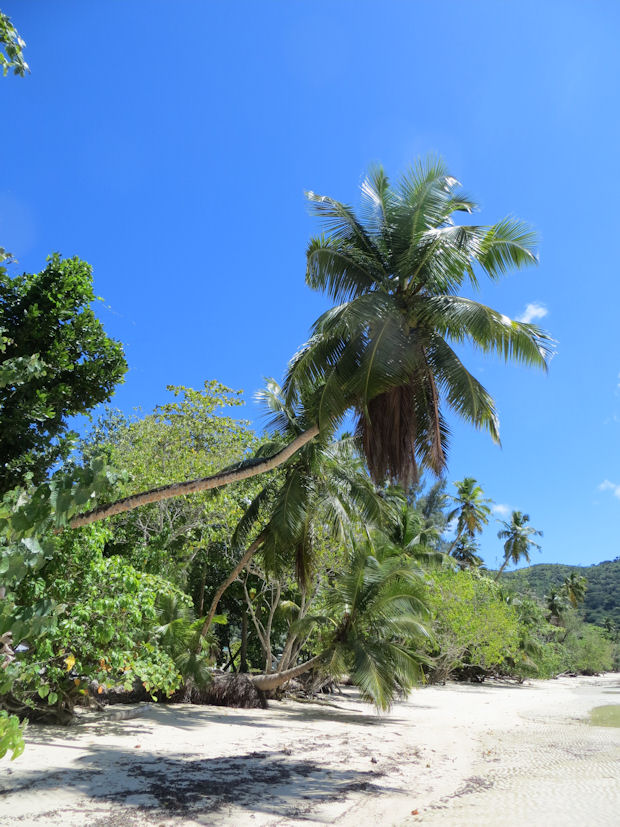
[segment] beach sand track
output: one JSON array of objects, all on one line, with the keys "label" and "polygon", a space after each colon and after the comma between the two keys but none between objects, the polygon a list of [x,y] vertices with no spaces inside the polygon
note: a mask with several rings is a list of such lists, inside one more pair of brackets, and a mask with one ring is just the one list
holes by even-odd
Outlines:
[{"label": "beach sand track", "polygon": [[340,825],[344,827],[422,823],[449,825],[615,825],[620,807],[620,730],[587,726],[584,721],[591,707],[619,700],[620,674],[595,678],[529,682],[528,686],[488,684],[422,688],[394,707],[390,715],[378,716],[349,690],[344,698],[324,704],[274,703],[266,710],[238,710],[213,707],[147,705],[113,711],[124,720],[93,720],[76,727],[30,727],[25,755],[0,767],[0,825],[185,825]]}]

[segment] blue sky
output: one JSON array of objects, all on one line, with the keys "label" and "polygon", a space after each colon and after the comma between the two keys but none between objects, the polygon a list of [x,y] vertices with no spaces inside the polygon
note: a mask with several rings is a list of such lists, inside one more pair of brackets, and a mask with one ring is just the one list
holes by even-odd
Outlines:
[{"label": "blue sky", "polygon": [[[407,2],[384,0],[271,0],[240,2],[77,0],[1,2],[26,40],[30,77],[0,79],[3,172],[0,187],[0,243],[18,256],[19,270],[40,271],[49,252],[78,255],[93,264],[101,315],[108,332],[125,343],[130,370],[113,403],[126,411],[163,402],[167,383],[199,387],[212,377],[252,395],[267,374],[278,378],[327,301],[304,286],[305,246],[316,225],[304,206],[306,188],[356,204],[364,170],[378,160],[394,177],[419,156],[437,152],[481,206],[480,223],[491,223],[510,213],[530,221],[540,234],[540,266],[483,286],[480,299],[511,317],[522,317],[530,305],[559,344],[548,376],[473,354],[467,363],[497,399],[504,447],[454,421],[448,481],[474,475],[500,507],[524,509],[545,533],[533,562],[587,564],[617,557],[620,508],[620,357],[618,260],[613,247],[619,231],[615,190],[620,140],[620,10],[616,2]],[[495,523],[484,535],[482,550],[488,565],[495,565],[502,550]],[[250,402],[246,414],[260,424],[259,413]]]}]

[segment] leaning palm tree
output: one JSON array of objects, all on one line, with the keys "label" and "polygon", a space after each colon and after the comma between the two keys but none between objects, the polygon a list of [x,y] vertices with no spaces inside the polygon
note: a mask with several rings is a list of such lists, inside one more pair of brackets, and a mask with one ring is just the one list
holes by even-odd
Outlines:
[{"label": "leaning palm tree", "polygon": [[542,532],[528,525],[530,519],[529,515],[516,510],[512,512],[510,522],[500,521],[504,528],[498,532],[498,538],[507,540],[504,544],[504,560],[495,577],[496,582],[510,562],[517,564],[523,557],[529,564],[530,560],[529,552],[533,548],[540,549],[540,546],[531,538],[535,536],[542,536]]},{"label": "leaning palm tree", "polygon": [[472,213],[476,208],[441,161],[418,162],[394,188],[379,166],[362,183],[364,206],[361,219],[347,205],[325,196],[307,194],[316,214],[323,219],[327,233],[312,240],[308,249],[306,282],[314,289],[322,290],[340,304],[316,320],[310,340],[292,359],[285,386],[288,405],[310,396],[312,414],[305,429],[294,440],[271,455],[246,460],[209,477],[166,485],[100,506],[70,520],[73,529],[156,501],[212,489],[265,473],[285,463],[322,430],[331,428],[352,408],[371,475],[378,482],[390,477],[406,486],[418,478],[420,466],[441,474],[446,465],[449,430],[443,411],[446,406],[499,442],[498,421],[492,397],[465,367],[452,347],[467,341],[479,349],[546,369],[553,342],[538,326],[515,321],[456,292],[466,285],[477,289],[480,273],[496,280],[509,269],[536,263],[534,234],[521,222],[510,217],[490,226],[459,224],[452,217],[457,213]]},{"label": "leaning palm tree", "polygon": [[455,483],[458,495],[449,497],[457,505],[448,515],[448,521],[457,519],[456,536],[450,548],[448,554],[452,552],[462,538],[466,537],[472,540],[480,533],[488,521],[491,511],[488,504],[492,501],[484,498],[482,489],[473,477],[466,477],[461,481]]},{"label": "leaning palm tree", "polygon": [[410,689],[422,676],[421,666],[426,662],[421,641],[429,635],[424,623],[428,616],[425,584],[417,564],[405,556],[382,559],[369,553],[369,548],[363,547],[352,551],[347,569],[324,594],[325,615],[302,620],[305,632],[312,623],[323,627],[322,649],[318,655],[293,668],[271,675],[249,676],[255,687],[264,691],[271,691],[311,669],[321,669],[335,676],[348,673],[364,699],[371,701],[380,709],[388,709],[397,693]]},{"label": "leaning palm tree", "polygon": [[441,161],[419,162],[393,187],[381,167],[373,169],[362,184],[363,210],[358,217],[349,206],[326,196],[307,193],[314,212],[322,219],[326,233],[311,240],[308,250],[306,281],[314,289],[327,293],[338,305],[324,313],[314,325],[310,339],[292,360],[284,386],[288,403],[311,394],[317,423],[322,429],[353,409],[370,472],[375,481],[396,480],[406,487],[418,479],[420,466],[441,474],[446,465],[449,430],[444,414],[445,406],[499,441],[498,421],[492,398],[464,365],[452,346],[467,342],[484,351],[546,369],[552,342],[548,335],[535,325],[518,322],[457,293],[464,286],[476,288],[481,273],[495,280],[511,268],[536,263],[534,235],[522,222],[509,218],[491,226],[455,223],[455,213],[472,213],[477,205],[460,191],[460,186]]},{"label": "leaning palm tree", "polygon": [[209,476],[186,481],[168,484],[127,496],[114,502],[98,506],[70,519],[68,524],[70,528],[79,528],[110,517],[133,510],[145,505],[195,493],[204,492],[270,472],[284,464],[302,448],[319,434],[319,426],[311,423],[306,430],[300,433],[287,445],[278,444],[272,453],[260,453],[248,459],[244,459],[217,473]]}]

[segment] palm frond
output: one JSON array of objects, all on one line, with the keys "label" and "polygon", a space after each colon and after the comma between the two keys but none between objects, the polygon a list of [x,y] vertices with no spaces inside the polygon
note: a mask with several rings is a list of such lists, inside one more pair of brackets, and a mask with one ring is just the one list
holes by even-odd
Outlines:
[{"label": "palm frond", "polygon": [[286,436],[296,436],[300,433],[299,424],[296,420],[292,408],[286,404],[282,396],[282,390],[278,383],[272,378],[265,378],[265,387],[254,394],[254,400],[263,406],[268,428]]},{"label": "palm frond", "polygon": [[328,234],[334,238],[351,245],[355,245],[363,252],[381,262],[380,254],[371,237],[356,217],[351,207],[327,196],[320,196],[312,192],[307,192],[306,196],[310,204],[311,211],[321,219]]},{"label": "palm frond", "polygon": [[440,336],[434,335],[426,351],[431,369],[438,382],[442,394],[452,409],[458,413],[460,417],[480,428],[486,428],[495,442],[499,443],[499,423],[493,399],[481,384],[464,366],[456,354]]},{"label": "palm frond", "polygon": [[246,509],[236,526],[231,539],[231,547],[238,549],[244,548],[249,544],[250,538],[255,532],[261,516],[268,505],[274,498],[278,489],[279,484],[275,480],[266,484],[255,496]]},{"label": "palm frond", "polygon": [[489,277],[496,279],[509,270],[538,263],[538,258],[536,252],[537,236],[530,226],[523,222],[513,218],[507,217],[489,228],[481,242],[479,254],[477,260]]},{"label": "palm frond", "polygon": [[479,256],[484,230],[474,226],[451,225],[446,227],[434,227],[422,233],[415,244],[410,247],[400,261],[400,266],[407,278],[407,285],[418,290],[422,286],[432,294],[454,293],[463,283],[466,276],[475,287],[477,282],[473,266],[474,260]]},{"label": "palm frond", "polygon": [[362,213],[364,217],[364,223],[377,245],[381,246],[387,239],[389,248],[389,242],[393,228],[392,224],[394,219],[393,212],[400,202],[398,196],[391,187],[389,180],[382,166],[378,165],[371,167],[361,186],[362,200]]},{"label": "palm frond", "polygon": [[416,309],[417,320],[422,324],[427,325],[443,336],[447,335],[456,342],[470,341],[484,352],[496,352],[507,360],[511,359],[546,370],[553,351],[554,342],[548,334],[535,325],[515,321],[486,306],[472,300],[454,296],[435,296],[421,299]]},{"label": "palm frond", "polygon": [[389,709],[397,687],[393,667],[393,661],[388,655],[382,641],[378,643],[367,641],[353,640],[349,647],[352,660],[351,676],[355,685],[359,688],[362,699],[373,702],[378,709],[385,710]]},{"label": "palm frond", "polygon": [[307,261],[306,282],[312,289],[324,291],[336,302],[347,301],[374,288],[377,283],[384,280],[384,273],[377,268],[376,262],[353,245],[347,244],[331,237],[320,236],[311,239],[307,252]]}]

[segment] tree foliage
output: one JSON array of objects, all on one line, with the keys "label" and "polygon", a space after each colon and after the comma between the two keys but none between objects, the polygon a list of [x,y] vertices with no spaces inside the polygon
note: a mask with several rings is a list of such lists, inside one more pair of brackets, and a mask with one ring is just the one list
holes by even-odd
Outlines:
[{"label": "tree foliage", "polygon": [[67,431],[70,416],[87,413],[93,406],[109,399],[127,369],[121,345],[106,335],[91,306],[94,298],[91,267],[77,258],[63,260],[55,253],[40,273],[10,277],[4,268],[0,268],[0,457],[0,495],[29,479],[36,484],[42,481],[59,458],[65,457],[72,446],[72,434]]},{"label": "tree foliage", "polygon": [[[166,387],[175,399],[156,406],[151,414],[128,417],[109,409],[79,447],[84,462],[95,456],[105,456],[110,465],[124,472],[126,480],[117,486],[117,495],[123,496],[131,490],[156,487],[177,475],[187,478],[206,476],[215,470],[238,462],[256,447],[257,440],[247,421],[234,418],[231,414],[242,404],[239,393],[215,381],[207,381],[200,390],[179,386]],[[140,570],[160,574],[184,587],[195,560],[203,561],[209,549],[228,545],[235,526],[249,502],[256,494],[261,484],[250,480],[235,486],[155,503],[113,518],[114,534],[108,543],[107,552],[121,555]]]},{"label": "tree foliage", "polygon": [[430,575],[430,596],[434,641],[432,651],[435,657],[435,678],[444,679],[456,670],[466,667],[475,667],[483,673],[504,670],[506,662],[517,659],[519,644],[519,628],[515,609],[504,601],[498,588],[487,578],[476,573],[446,569]]},{"label": "tree foliage", "polygon": [[25,747],[23,739],[23,729],[17,716],[8,714],[5,710],[0,710],[0,760],[9,752],[11,752],[11,760],[15,759],[23,752]]},{"label": "tree foliage", "polygon": [[104,557],[105,542],[110,536],[110,527],[90,527],[55,538],[53,551],[36,575],[25,580],[17,590],[19,603],[29,605],[44,598],[56,606],[53,622],[46,624],[45,633],[36,637],[28,635],[26,651],[17,651],[15,657],[0,674],[0,694],[7,693],[15,710],[41,714],[42,701],[59,718],[71,711],[74,705],[92,692],[92,681],[104,689],[120,686],[132,691],[137,681],[148,692],[170,694],[180,686],[184,676],[179,668],[178,649],[174,636],[162,624],[161,600],[174,600],[191,614],[191,599],[161,577],[139,571],[118,556]]},{"label": "tree foliage", "polygon": [[557,564],[540,564],[505,573],[503,578],[510,587],[533,595],[541,599],[553,588],[561,589],[563,582],[574,573],[585,578],[587,586],[583,601],[578,610],[581,616],[588,622],[603,627],[607,618],[620,628],[620,558],[585,567],[580,567]]},{"label": "tree foliage", "polygon": [[23,77],[29,70],[28,64],[24,61],[23,50],[26,45],[8,16],[0,11],[0,68],[5,77],[11,69],[14,74]]}]

